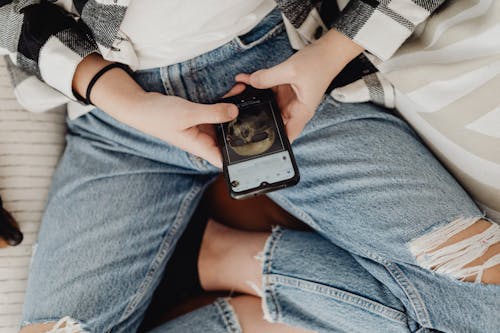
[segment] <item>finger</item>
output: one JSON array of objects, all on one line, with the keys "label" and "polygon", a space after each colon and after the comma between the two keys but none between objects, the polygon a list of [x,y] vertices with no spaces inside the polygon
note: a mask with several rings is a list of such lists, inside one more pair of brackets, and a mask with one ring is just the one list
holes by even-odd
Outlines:
[{"label": "finger", "polygon": [[245,90],[246,87],[245,84],[241,83],[237,83],[230,91],[223,96],[223,98],[229,97],[240,94],[241,93]]},{"label": "finger", "polygon": [[202,158],[206,160],[213,165],[219,168],[222,168],[222,157],[221,152],[216,142],[215,136],[209,134],[202,131],[196,127],[192,127],[184,133],[186,134],[185,139],[181,148],[192,154]]},{"label": "finger", "polygon": [[194,103],[190,103],[192,104],[190,108],[189,112],[186,118],[185,128],[202,124],[213,124],[224,123],[232,120],[237,117],[238,113],[238,109],[236,105],[228,103],[220,103],[209,105],[200,104]]},{"label": "finger", "polygon": [[289,110],[289,115],[285,127],[286,127],[287,135],[291,143],[299,137],[302,132],[304,128],[311,118],[311,116],[303,106],[296,104],[292,106],[293,110]]},{"label": "finger", "polygon": [[[240,82],[246,85],[251,85],[250,82],[250,74],[239,74],[235,77],[235,81]],[[279,86],[275,86],[270,88],[275,94],[278,94],[279,92]]]},{"label": "finger", "polygon": [[249,85],[250,83],[250,74],[242,73],[237,75],[236,75],[235,79],[238,83],[239,82]]},{"label": "finger", "polygon": [[299,137],[303,130],[307,122],[302,120],[304,119],[292,118],[287,122],[286,127],[287,135],[289,139],[290,143],[292,143]]},{"label": "finger", "polygon": [[257,71],[250,75],[249,80],[249,84],[254,87],[260,89],[265,89],[284,84],[292,83],[291,78],[293,77],[293,73],[287,64],[288,63],[282,63],[278,65],[269,69],[265,69]]}]

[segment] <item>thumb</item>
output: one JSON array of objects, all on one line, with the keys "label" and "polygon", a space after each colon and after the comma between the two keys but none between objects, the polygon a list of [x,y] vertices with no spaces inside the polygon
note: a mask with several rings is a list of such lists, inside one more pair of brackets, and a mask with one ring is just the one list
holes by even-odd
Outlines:
[{"label": "thumb", "polygon": [[199,127],[192,127],[186,131],[181,144],[178,146],[182,149],[190,153],[200,157],[206,160],[210,163],[217,167],[222,168],[222,155],[220,149],[217,144],[214,136],[201,130]]},{"label": "thumb", "polygon": [[285,126],[290,143],[294,141],[299,137],[306,125],[312,117],[303,106],[298,103],[291,106],[292,110],[290,110],[290,116]]},{"label": "thumb", "polygon": [[290,144],[291,143],[292,143],[299,137],[305,126],[307,122],[308,121],[304,119],[292,118],[287,122],[286,127],[286,129]]},{"label": "thumb", "polygon": [[187,118],[188,126],[194,126],[202,124],[213,124],[224,123],[232,120],[236,118],[238,114],[238,109],[236,105],[228,103],[218,103],[210,105],[198,104],[194,109],[193,107],[190,117]]},{"label": "thumb", "polygon": [[249,80],[250,85],[256,88],[261,89],[265,89],[274,87],[279,85],[291,83],[292,73],[286,63],[282,63],[274,67],[267,69],[260,70],[250,75]]}]

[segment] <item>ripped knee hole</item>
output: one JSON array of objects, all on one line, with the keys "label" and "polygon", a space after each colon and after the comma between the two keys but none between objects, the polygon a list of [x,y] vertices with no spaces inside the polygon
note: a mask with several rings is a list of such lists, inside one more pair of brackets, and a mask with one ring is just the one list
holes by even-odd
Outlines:
[{"label": "ripped knee hole", "polygon": [[[488,253],[487,258],[485,256],[489,249],[500,242],[500,227],[498,224],[477,218],[460,218],[445,226],[432,231],[410,242],[410,250],[414,256],[419,266],[443,274],[451,276],[462,281],[473,281],[477,283],[483,282],[484,273],[500,264],[500,254],[498,250]],[[480,226],[480,231],[472,231],[479,228],[479,224],[485,224]],[[459,239],[453,242],[453,238]],[[497,285],[500,281],[496,281]]]}]

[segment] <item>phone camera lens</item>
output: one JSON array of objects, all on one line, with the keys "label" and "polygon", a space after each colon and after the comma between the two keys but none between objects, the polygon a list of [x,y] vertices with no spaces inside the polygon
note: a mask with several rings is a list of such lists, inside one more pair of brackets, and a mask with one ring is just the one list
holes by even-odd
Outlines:
[{"label": "phone camera lens", "polygon": [[267,186],[269,184],[266,182],[262,182],[261,185],[263,187]]},{"label": "phone camera lens", "polygon": [[238,187],[240,185],[239,182],[235,180],[236,181],[232,181],[231,184],[232,187]]}]

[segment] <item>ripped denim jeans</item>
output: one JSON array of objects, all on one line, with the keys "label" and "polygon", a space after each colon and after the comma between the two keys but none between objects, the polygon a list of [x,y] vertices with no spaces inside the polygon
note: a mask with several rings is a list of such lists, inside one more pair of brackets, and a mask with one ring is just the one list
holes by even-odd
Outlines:
[{"label": "ripped denim jeans", "polygon": [[[480,273],[484,267],[464,269],[465,263],[480,255],[488,245],[498,241],[498,225],[454,248],[435,249],[446,239],[484,216],[452,176],[446,171],[405,122],[387,110],[372,104],[339,104],[327,96],[293,147],[302,177],[297,186],[269,194],[276,203],[312,227],[312,232],[300,232],[276,227],[262,252],[263,279],[261,288],[266,319],[301,327],[318,332],[500,332],[500,286],[461,281],[465,276]],[[31,268],[24,309],[23,324],[60,321],[54,332],[136,332],[169,259],[205,188],[220,171],[213,166],[166,143],[132,129],[97,109],[75,120],[68,120],[67,147],[55,175]],[[145,89],[183,97],[197,102],[212,103],[229,90],[236,74],[273,66],[293,55],[279,14],[273,13],[250,33],[204,55],[177,65],[137,72],[135,78]],[[221,300],[158,327],[153,332],[174,333],[241,333],[238,318],[226,299]]]}]

